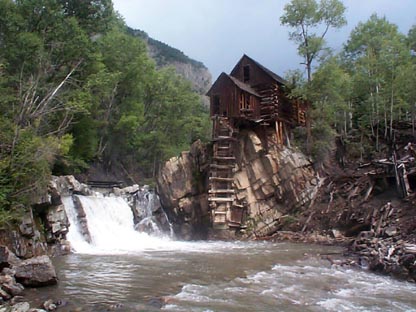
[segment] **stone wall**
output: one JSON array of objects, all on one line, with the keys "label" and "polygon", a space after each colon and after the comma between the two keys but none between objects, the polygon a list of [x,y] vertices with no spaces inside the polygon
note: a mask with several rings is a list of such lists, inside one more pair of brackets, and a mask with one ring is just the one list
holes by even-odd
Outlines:
[{"label": "stone wall", "polygon": [[[244,237],[262,236],[269,235],[285,225],[288,217],[306,209],[317,194],[319,179],[312,166],[311,162],[301,153],[295,150],[269,143],[275,141],[274,134],[270,133],[267,137],[268,147],[265,140],[262,141],[254,131],[244,131],[238,134],[238,140],[234,146],[234,153],[236,157],[236,167],[234,173],[234,186],[237,202],[241,204],[247,208],[247,215],[244,229],[237,233]],[[158,184],[158,192],[163,206],[173,224],[178,236],[185,239],[194,238],[207,238],[215,236],[210,228],[210,215],[207,197],[208,189],[209,163],[210,147],[196,141],[189,152],[184,152],[178,157],[171,158],[161,170],[157,180]]]}]

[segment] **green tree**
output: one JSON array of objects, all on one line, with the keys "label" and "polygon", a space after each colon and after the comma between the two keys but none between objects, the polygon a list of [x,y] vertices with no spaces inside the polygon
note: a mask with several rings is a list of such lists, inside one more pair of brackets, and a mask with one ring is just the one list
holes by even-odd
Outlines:
[{"label": "green tree", "polygon": [[308,82],[312,80],[312,64],[319,54],[325,47],[325,42],[324,38],[330,28],[339,28],[345,25],[346,21],[344,16],[345,8],[342,2],[338,0],[321,0],[319,3],[314,0],[293,0],[284,6],[285,13],[280,19],[282,25],[286,25],[294,29],[289,34],[289,38],[298,45],[298,54],[304,58],[304,65],[306,66]]},{"label": "green tree", "polygon": [[[341,1],[337,0],[321,0],[319,3],[315,0],[293,0],[284,6],[284,14],[280,19],[282,25],[286,25],[293,29],[289,34],[289,38],[298,45],[298,53],[304,60],[303,64],[305,65],[307,73],[307,80],[310,84],[312,80],[312,64],[318,56],[326,47],[324,38],[331,27],[335,28],[339,28],[347,23],[344,16],[345,8]],[[310,110],[306,115],[306,147],[308,154],[311,150],[312,145],[311,120],[311,115]],[[308,94],[304,94],[304,98],[308,99]]]},{"label": "green tree", "polygon": [[353,30],[345,47],[345,59],[346,67],[350,70],[353,81],[355,98],[354,100],[357,122],[362,130],[369,128],[375,140],[375,149],[379,151],[380,135],[387,139],[392,139],[393,133],[393,125],[395,120],[400,120],[403,110],[408,110],[408,107],[404,107],[399,94],[399,82],[400,72],[408,66],[410,61],[410,51],[407,45],[405,36],[398,32],[397,26],[388,22],[385,17],[381,18],[374,14],[367,22],[361,23]]}]

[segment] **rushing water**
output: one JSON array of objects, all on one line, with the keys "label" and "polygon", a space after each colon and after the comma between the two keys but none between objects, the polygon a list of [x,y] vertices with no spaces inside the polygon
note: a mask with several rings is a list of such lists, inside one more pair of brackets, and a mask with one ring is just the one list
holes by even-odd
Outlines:
[{"label": "rushing water", "polygon": [[[111,204],[103,203],[106,199],[82,198],[83,203],[90,208],[85,209],[92,238],[92,244],[84,243],[81,235],[71,232],[69,236],[78,252],[55,260],[60,285],[33,291],[28,294],[40,302],[47,299],[61,300],[69,302],[61,311],[73,311],[78,307],[83,311],[202,311],[371,311],[416,311],[416,285],[354,269],[331,267],[329,261],[321,259],[321,255],[340,252],[337,248],[285,243],[255,242],[182,242],[172,241],[167,238],[155,238],[134,231],[127,208],[120,199],[111,199]],[[70,202],[65,201],[66,208],[72,209]],[[73,226],[71,231],[76,231],[78,226]]]}]

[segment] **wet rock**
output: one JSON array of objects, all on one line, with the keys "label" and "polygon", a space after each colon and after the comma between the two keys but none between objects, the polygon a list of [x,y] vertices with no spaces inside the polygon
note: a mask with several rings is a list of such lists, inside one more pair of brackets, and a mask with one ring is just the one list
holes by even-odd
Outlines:
[{"label": "wet rock", "polygon": [[53,302],[54,301],[50,299],[46,301],[45,301],[42,306],[46,311],[53,311],[57,309],[57,305]]},{"label": "wet rock", "polygon": [[5,291],[12,296],[17,296],[21,294],[23,292],[24,288],[21,284],[17,283],[14,278],[10,277],[11,280],[5,283],[1,283],[1,288]]},{"label": "wet rock", "polygon": [[88,196],[93,194],[93,192],[88,186],[88,185],[81,183],[74,178],[76,177],[69,175],[71,176],[65,176],[53,177],[53,179],[50,184],[50,188],[54,190],[57,193],[64,196],[69,196],[75,194],[85,195]]},{"label": "wet rock", "polygon": [[55,206],[50,208],[47,213],[46,218],[47,223],[46,225],[52,234],[54,239],[56,239],[63,238],[68,231],[69,223],[68,218],[67,216],[63,205],[58,205],[60,206]]},{"label": "wet rock", "polygon": [[80,231],[81,233],[84,237],[86,241],[90,243],[91,241],[91,236],[88,228],[86,214],[83,207],[82,202],[78,197],[74,195],[73,197],[74,207],[77,213],[77,217],[79,222]]},{"label": "wet rock", "polygon": [[41,256],[37,257],[23,261],[15,267],[16,271],[16,280],[25,286],[34,287],[53,285],[57,283],[57,278],[55,270],[49,257],[47,256]]},{"label": "wet rock", "polygon": [[30,310],[30,306],[29,303],[25,302],[20,302],[22,303],[18,303],[13,306],[12,307],[11,312],[28,312]]},{"label": "wet rock", "polygon": [[9,293],[4,290],[0,288],[0,296],[3,300],[4,301],[10,300],[12,297]]},{"label": "wet rock", "polygon": [[19,295],[20,296],[15,296],[11,299],[9,303],[11,304],[9,305],[14,305],[18,303],[25,302],[25,298],[24,297]]}]

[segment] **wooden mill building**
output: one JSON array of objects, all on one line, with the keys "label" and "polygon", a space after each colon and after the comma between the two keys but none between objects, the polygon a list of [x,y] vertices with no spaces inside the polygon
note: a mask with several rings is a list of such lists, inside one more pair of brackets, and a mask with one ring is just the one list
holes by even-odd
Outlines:
[{"label": "wooden mill building", "polygon": [[233,183],[233,178],[236,159],[234,153],[233,145],[236,140],[236,133],[243,128],[249,128],[261,133],[266,133],[275,130],[276,144],[289,144],[291,129],[305,123],[306,104],[299,100],[293,100],[288,97],[287,82],[279,76],[244,54],[230,74],[222,73],[211,87],[207,94],[210,98],[210,114],[213,121],[212,139],[213,143],[213,149],[212,162],[210,166],[209,189],[209,194],[208,198],[212,214],[212,221],[214,229],[227,229],[231,227],[239,228],[242,224],[244,205],[236,201]]}]

